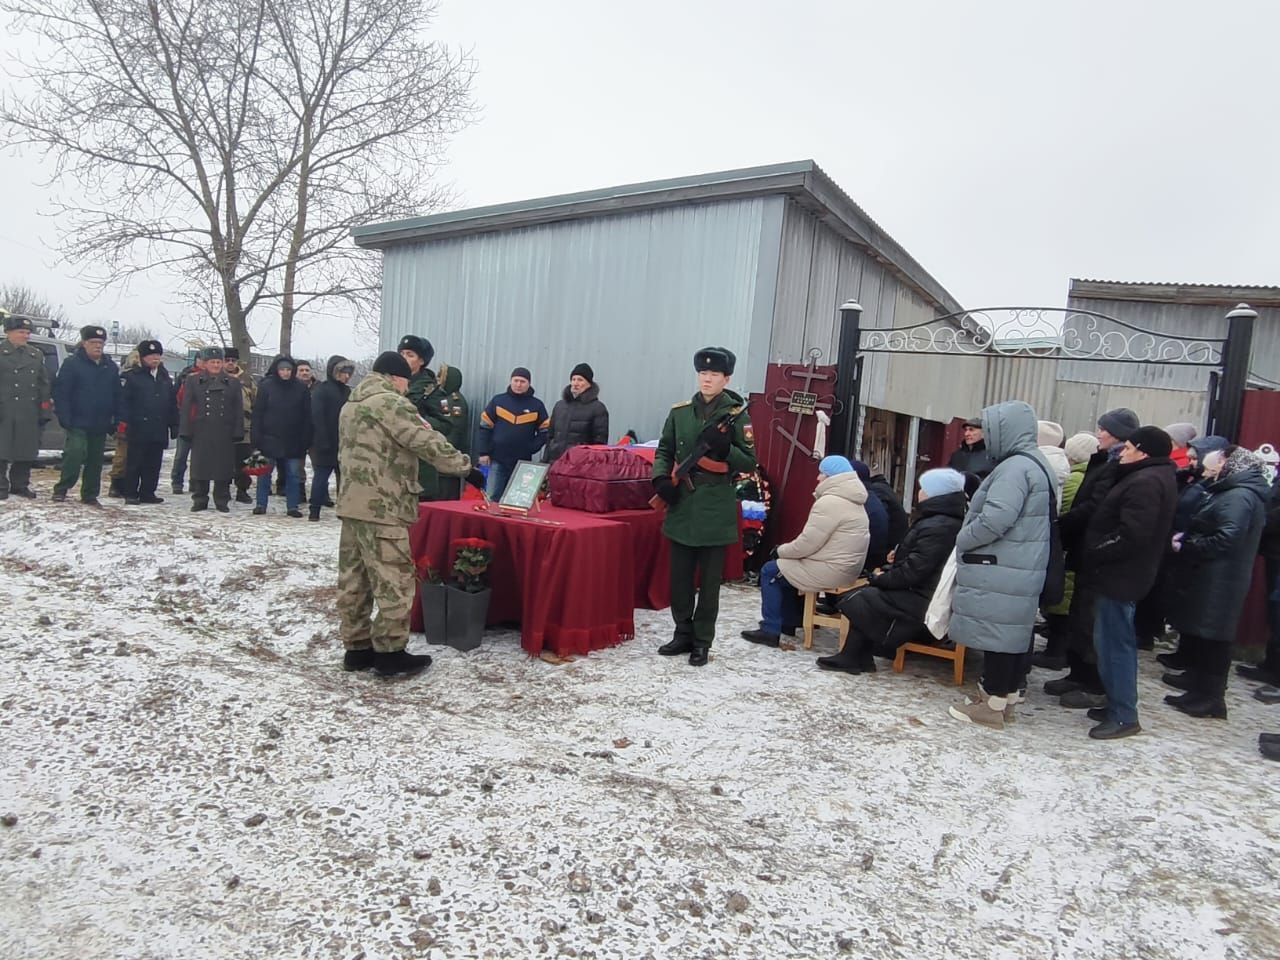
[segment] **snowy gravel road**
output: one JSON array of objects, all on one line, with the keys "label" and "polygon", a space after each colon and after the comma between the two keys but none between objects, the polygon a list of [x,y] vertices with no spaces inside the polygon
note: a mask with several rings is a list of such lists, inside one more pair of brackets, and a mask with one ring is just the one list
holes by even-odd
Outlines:
[{"label": "snowy gravel road", "polygon": [[0,502],[0,859],[0,958],[404,958],[408,957],[751,958],[1266,958],[1280,955],[1280,767],[1257,756],[1258,730],[1280,730],[1280,708],[1264,708],[1233,680],[1229,722],[1190,720],[1160,704],[1159,668],[1145,654],[1141,679],[1144,736],[1102,745],[1085,738],[1088,721],[1039,695],[1003,735],[950,721],[946,664],[910,661],[906,673],[853,678],[818,673],[811,653],[760,649],[736,638],[754,620],[755,592],[728,587],[713,662],[701,672],[652,654],[669,633],[667,613],[638,611],[636,640],[560,667],[526,657],[512,632],[491,632],[480,650],[463,655],[431,646],[437,662],[423,678],[395,681],[341,673],[332,602],[338,526],[248,513],[190,515],[184,497],[151,509]]}]

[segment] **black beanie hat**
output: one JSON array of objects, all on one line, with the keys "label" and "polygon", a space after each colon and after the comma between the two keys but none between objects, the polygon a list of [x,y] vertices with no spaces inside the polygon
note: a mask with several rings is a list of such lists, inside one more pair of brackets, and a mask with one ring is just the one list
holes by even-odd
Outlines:
[{"label": "black beanie hat", "polygon": [[520,366],[516,366],[512,371],[510,378],[520,377],[530,381],[532,380],[531,374],[528,368]]},{"label": "black beanie hat", "polygon": [[1102,414],[1098,420],[1098,426],[1105,430],[1117,439],[1122,441],[1129,440],[1133,434],[1140,426],[1140,420],[1135,412],[1127,408],[1118,408]]},{"label": "black beanie hat", "polygon": [[237,348],[229,347],[224,349],[224,359],[228,361],[238,361],[240,358],[240,354]]},{"label": "black beanie hat", "polygon": [[571,378],[574,376],[581,376],[589,382],[594,383],[594,373],[592,367],[588,364],[584,362],[574,366],[571,372]]},{"label": "black beanie hat", "polygon": [[421,359],[424,366],[429,365],[434,357],[434,349],[431,343],[425,338],[410,334],[401,338],[397,347],[397,351],[409,350],[417,354]]},{"label": "black beanie hat", "polygon": [[379,355],[372,367],[372,372],[394,377],[401,377],[407,379],[412,378],[412,371],[406,359],[397,352],[387,351]]},{"label": "black beanie hat", "polygon": [[1173,443],[1171,437],[1162,429],[1156,426],[1141,426],[1130,435],[1127,439],[1135,448],[1153,458],[1168,458],[1173,450]]},{"label": "black beanie hat", "polygon": [[162,344],[157,340],[145,340],[138,344],[136,348],[140,358],[144,358],[151,355],[159,354],[163,355],[164,351]]}]

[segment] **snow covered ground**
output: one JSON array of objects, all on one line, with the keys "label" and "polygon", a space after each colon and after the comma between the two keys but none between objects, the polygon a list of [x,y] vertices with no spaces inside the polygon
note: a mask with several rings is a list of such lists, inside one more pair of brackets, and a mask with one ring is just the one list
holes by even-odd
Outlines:
[{"label": "snow covered ground", "polygon": [[755,592],[728,587],[711,665],[699,671],[652,653],[670,632],[667,613],[639,611],[635,641],[559,667],[526,657],[512,632],[494,632],[470,655],[431,646],[437,662],[424,677],[393,681],[341,673],[333,602],[337,520],[308,523],[235,505],[231,515],[189,513],[187,497],[153,508],[0,502],[0,858],[0,958],[513,957],[678,958],[1266,958],[1280,955],[1280,768],[1256,754],[1259,729],[1280,730],[1280,710],[1259,705],[1233,680],[1229,721],[1193,721],[1162,705],[1158,667],[1145,655],[1141,683],[1145,735],[1109,744],[1086,739],[1087,719],[1034,697],[1003,735],[960,725],[945,714],[956,695],[943,662],[910,660],[906,673],[854,678],[818,673],[811,652],[763,650],[736,638],[754,620]]}]

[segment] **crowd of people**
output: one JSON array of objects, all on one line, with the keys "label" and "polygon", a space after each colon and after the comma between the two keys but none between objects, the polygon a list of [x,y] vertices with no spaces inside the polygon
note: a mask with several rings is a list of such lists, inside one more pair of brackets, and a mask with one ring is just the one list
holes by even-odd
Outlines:
[{"label": "crowd of people", "polygon": [[[839,654],[817,658],[818,667],[855,675],[875,671],[875,656],[892,658],[903,642],[939,642],[926,622],[933,604],[946,607],[945,640],[984,652],[979,692],[948,711],[957,719],[999,731],[1014,719],[1016,705],[1025,700],[1031,667],[1067,671],[1043,685],[1062,707],[1087,711],[1092,739],[1120,739],[1140,732],[1137,685],[1138,657],[1171,627],[1180,638],[1176,651],[1160,654],[1168,705],[1193,718],[1227,718],[1227,677],[1256,557],[1265,558],[1271,636],[1262,663],[1237,667],[1242,678],[1267,684],[1254,693],[1262,702],[1280,703],[1280,486],[1272,463],[1220,436],[1199,437],[1193,424],[1143,425],[1134,411],[1119,408],[1101,415],[1094,431],[1066,437],[1060,424],[1038,420],[1028,404],[1015,400],[991,406],[963,425],[963,443],[945,467],[922,473],[913,523],[878,543],[876,514],[898,517],[904,507],[894,492],[871,481],[866,466],[835,455],[821,460],[813,508],[799,537],[780,546],[762,569],[760,627],[742,633],[751,642],[774,646],[800,626],[800,593],[844,591],[835,601],[849,623],[847,640]],[[1259,746],[1266,757],[1280,760],[1280,738],[1264,734]],[[1036,653],[1037,632],[1046,640]]]},{"label": "crowd of people", "polygon": [[[1134,410],[1114,409],[1100,416],[1095,431],[1071,436],[1018,400],[993,405],[963,425],[963,442],[946,467],[922,473],[913,518],[884,476],[840,455],[821,460],[813,508],[799,537],[780,545],[760,573],[761,620],[744,638],[771,647],[801,624],[800,594],[820,593],[849,620],[848,640],[839,654],[818,658],[819,668],[855,675],[872,671],[903,642],[938,638],[929,618],[941,608],[949,641],[984,652],[979,694],[949,708],[958,720],[1002,730],[1026,696],[1031,667],[1067,671],[1043,686],[1065,708],[1086,710],[1094,740],[1138,734],[1137,657],[1171,626],[1180,639],[1176,651],[1160,654],[1170,706],[1194,718],[1226,718],[1226,679],[1256,555],[1265,556],[1271,635],[1263,662],[1239,667],[1241,677],[1266,684],[1255,696],[1280,703],[1280,489],[1272,463],[1222,437],[1199,437],[1193,424],[1143,425]],[[7,316],[0,352],[0,497],[34,497],[29,474],[44,423],[56,416],[67,437],[52,500],[63,502],[78,483],[81,502],[97,507],[106,438],[117,436],[109,492],[129,505],[155,504],[163,451],[176,439],[170,490],[181,495],[189,477],[193,511],[229,512],[232,498],[265,515],[271,496],[284,496],[286,516],[316,520],[334,505],[344,525],[339,564],[348,670],[376,666],[385,674],[415,672],[430,660],[405,653],[412,564],[386,564],[385,546],[404,537],[415,515],[398,500],[457,499],[464,479],[498,498],[518,461],[555,460],[575,445],[609,442],[609,416],[590,364],[577,364],[550,414],[534,390],[529,368],[513,368],[507,387],[484,406],[475,436],[476,470],[470,459],[469,410],[456,367],[430,368],[435,352],[427,339],[411,334],[382,356],[353,395],[354,362],[333,355],[320,380],[307,362],[278,355],[260,380],[249,374],[235,350],[209,346],[174,379],[163,367],[164,345],[153,339],[141,341],[120,370],[105,352],[106,330],[90,325],[51,381],[27,319]],[[715,632],[724,550],[738,535],[733,477],[757,466],[745,399],[728,389],[737,358],[724,347],[706,347],[694,356],[699,391],[673,406],[659,440],[653,477],[671,550],[673,638],[658,651],[704,666]],[[1280,738],[1263,737],[1262,752],[1280,760]]]}]

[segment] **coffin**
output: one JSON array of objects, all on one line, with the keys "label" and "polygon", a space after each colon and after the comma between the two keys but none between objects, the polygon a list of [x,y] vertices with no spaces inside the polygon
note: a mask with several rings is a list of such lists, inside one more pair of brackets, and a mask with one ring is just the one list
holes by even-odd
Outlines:
[{"label": "coffin", "polygon": [[554,506],[596,513],[607,513],[620,510],[647,509],[653,493],[651,481],[652,465],[626,448],[584,445],[570,448],[551,466],[548,478],[550,496]]}]

